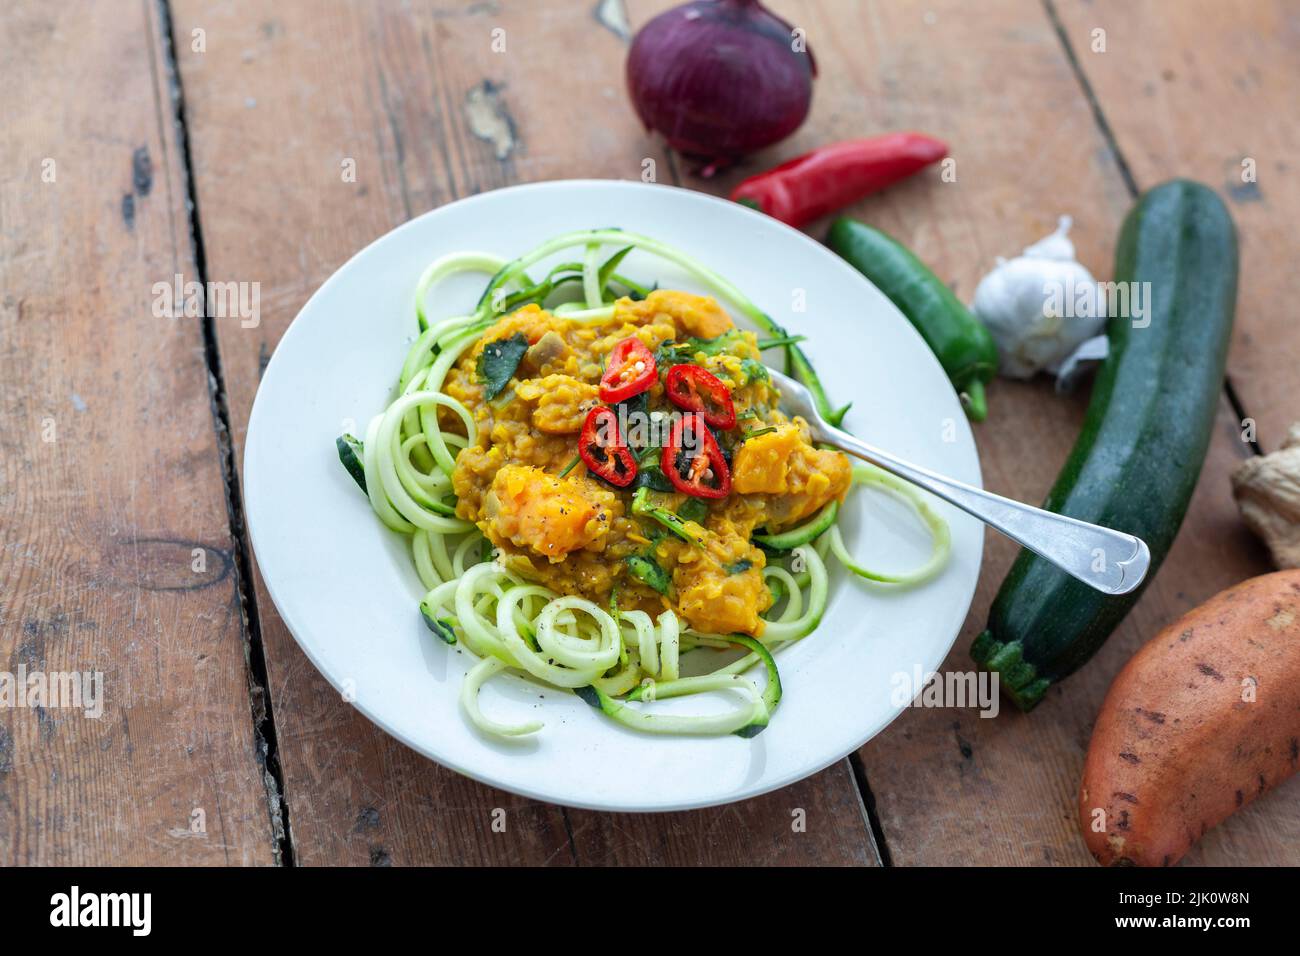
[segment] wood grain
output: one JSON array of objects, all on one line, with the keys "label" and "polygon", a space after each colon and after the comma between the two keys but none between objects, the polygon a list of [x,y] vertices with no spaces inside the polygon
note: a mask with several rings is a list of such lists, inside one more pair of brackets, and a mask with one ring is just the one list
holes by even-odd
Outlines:
[{"label": "wood grain", "polygon": [[[410,217],[457,197],[519,181],[571,177],[640,178],[646,158],[663,164],[664,152],[644,136],[623,99],[623,41],[593,16],[592,5],[288,2],[274,6],[177,0],[173,12],[202,230],[210,275],[263,282],[263,319],[258,329],[219,328],[218,335],[237,454],[260,371],[291,318],[315,287],[364,244]],[[738,863],[754,859],[863,863],[876,858],[852,776],[844,762],[785,794],[765,797],[723,810],[634,818],[574,813],[508,796],[443,770],[384,735],[345,705],[310,665],[283,626],[258,579],[257,594],[296,859],[301,863],[599,863],[634,858],[643,862]],[[197,29],[206,30],[206,51],[197,53],[183,41]],[[792,831],[792,809],[806,810],[806,830]],[[506,810],[505,833],[490,828],[497,808]],[[355,160],[356,182],[344,182],[340,165]]]},{"label": "wood grain", "polygon": [[[957,162],[956,183],[924,176],[862,203],[852,212],[899,237],[967,298],[996,255],[1010,255],[1052,229],[1059,214],[1073,214],[1080,258],[1099,277],[1110,276],[1112,243],[1131,198],[1047,15],[1038,4],[1000,0],[977,7],[958,3],[777,5],[804,27],[824,73],[837,81],[819,85],[812,118],[795,140],[775,150],[772,160],[792,155],[811,143],[890,129],[915,128],[945,137]],[[1266,569],[1263,552],[1238,523],[1226,475],[1247,454],[1226,401],[1200,484],[1175,549],[1141,603],[1095,661],[1057,689],[1033,714],[980,719],[970,710],[912,709],[860,752],[890,856],[894,864],[1027,864],[1087,862],[1074,819],[1075,793],[1092,722],[1109,680],[1146,635],[1222,588]],[[990,419],[975,429],[987,487],[1020,500],[1041,501],[1074,440],[1086,398],[1059,399],[1045,383],[1019,384],[1000,381],[989,390]],[[1296,862],[1300,822],[1291,787],[1210,835],[1190,862]],[[991,532],[973,610],[944,669],[971,670],[968,649],[1016,549]],[[725,189],[740,169],[713,188]]]},{"label": "wood grain", "polygon": [[733,864],[749,866],[799,866],[880,865],[880,859],[848,761],[840,761],[821,773],[785,788],[745,802],[684,813],[654,814],[615,814],[568,810],[578,862],[587,865],[647,866],[679,866]]},{"label": "wood grain", "polygon": [[140,2],[115,8],[14,1],[0,18],[0,72],[7,80],[0,106],[0,493],[0,671],[102,672],[105,708],[98,719],[72,708],[0,708],[0,864],[270,864],[275,846],[250,713],[231,542],[199,320],[154,316],[152,284],[194,277],[182,176],[154,6]]},{"label": "wood grain", "polygon": [[[237,450],[260,368],[300,303],[351,252],[404,218],[459,195],[519,180],[578,175],[639,177],[644,157],[684,170],[641,134],[622,100],[621,41],[580,6],[568,11],[516,4],[281,4],[262,14],[252,4],[176,3],[176,37],[207,29],[207,51],[179,49],[209,270],[215,277],[263,280],[264,321],[257,330],[218,329]],[[1100,278],[1110,274],[1110,246],[1131,196],[1043,6],[1000,0],[975,8],[953,2],[772,4],[806,30],[823,69],[810,121],[795,137],[714,181],[684,184],[722,193],[742,175],[829,139],[911,127],[948,137],[958,164],[957,183],[921,176],[855,209],[919,251],[965,297],[996,254],[1009,254],[1051,229],[1059,212],[1074,214],[1081,258]],[[302,862],[729,862],[864,862],[874,858],[847,770],[840,764],[811,783],[725,810],[655,817],[571,813],[506,797],[439,770],[373,729],[341,705],[286,635],[259,583],[258,593],[297,855]],[[894,863],[1061,863],[1087,860],[1073,820],[1073,797],[1091,723],[1106,684],[1143,636],[1222,587],[1264,568],[1262,552],[1238,525],[1226,488],[1226,473],[1246,451],[1226,403],[1191,515],[1159,580],[1096,661],[1057,690],[1033,715],[981,720],[968,711],[911,710],[860,754]],[[990,392],[991,420],[976,432],[990,488],[1030,500],[1041,498],[1074,439],[1085,398],[1059,399],[1046,386],[1000,383]],[[1292,862],[1300,831],[1292,783],[1209,835],[1188,862]],[[968,670],[966,651],[1014,550],[990,536],[981,590],[948,666]],[[670,3],[632,1],[628,6],[633,28]],[[1241,334],[1230,365],[1249,411],[1253,396],[1241,383]],[[792,809],[808,810],[808,834],[791,831]],[[293,226],[290,240],[265,226],[268,216]],[[343,183],[338,167],[355,158],[358,181]],[[583,71],[550,68],[579,51]],[[1259,414],[1263,437],[1272,432],[1271,399]],[[492,830],[493,808],[505,809],[505,833]],[[505,30],[506,53],[491,52],[496,28]],[[1189,33],[1179,44],[1206,43]]]},{"label": "wood grain", "polygon": [[[1300,300],[1300,272],[1294,268],[1295,224],[1300,218],[1300,112],[1300,7],[1287,0],[1148,0],[1144,2],[1056,0],[1053,7],[1139,189],[1176,176],[1194,178],[1216,189],[1226,201],[1240,232],[1241,260],[1237,320],[1228,373],[1246,415],[1256,420],[1258,441],[1265,452],[1278,448],[1290,424],[1300,419],[1300,337],[1295,326],[1295,303]],[[1094,49],[1096,30],[1103,30],[1104,50]]]}]

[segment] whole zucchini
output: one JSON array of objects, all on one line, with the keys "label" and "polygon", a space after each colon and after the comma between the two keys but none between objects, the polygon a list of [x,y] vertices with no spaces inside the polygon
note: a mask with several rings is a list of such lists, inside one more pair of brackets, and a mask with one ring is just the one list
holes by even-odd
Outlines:
[{"label": "whole zucchini", "polygon": [[1160,566],[1182,522],[1206,454],[1220,396],[1234,313],[1238,267],[1237,236],[1228,212],[1214,191],[1194,182],[1175,180],[1147,191],[1125,218],[1116,252],[1114,282],[1144,289],[1146,312],[1142,323],[1124,315],[1112,315],[1108,321],[1109,355],[1098,373],[1081,433],[1044,505],[1048,510],[1137,535],[1147,541],[1152,563],[1144,587],[1123,596],[1105,596],[1023,549],[991,606],[987,629],[973,642],[971,653],[978,664],[999,673],[1003,689],[1022,711],[1037,705],[1050,685],[1075,671],[1093,655],[1135,603]]}]

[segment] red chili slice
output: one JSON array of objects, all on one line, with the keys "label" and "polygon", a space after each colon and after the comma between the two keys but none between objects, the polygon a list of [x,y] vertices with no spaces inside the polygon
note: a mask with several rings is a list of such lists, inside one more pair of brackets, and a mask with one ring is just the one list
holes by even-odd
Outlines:
[{"label": "red chili slice", "polygon": [[684,410],[701,413],[707,425],[727,431],[736,425],[736,415],[730,393],[724,383],[706,370],[697,366],[684,364],[671,367],[665,379],[666,394],[673,403]]},{"label": "red chili slice", "polygon": [[600,396],[602,401],[613,404],[626,400],[648,389],[656,381],[657,371],[654,357],[649,349],[639,338],[629,337],[616,344],[609,354],[605,371],[600,382]]},{"label": "red chili slice", "polygon": [[620,488],[630,486],[637,474],[637,466],[635,458],[624,442],[618,430],[618,420],[613,410],[605,406],[596,406],[588,413],[580,433],[578,452],[590,473]]},{"label": "red chili slice", "polygon": [[694,497],[716,499],[726,498],[731,490],[730,470],[716,439],[706,425],[701,414],[685,414],[675,422],[661,457],[661,469],[678,491]]}]

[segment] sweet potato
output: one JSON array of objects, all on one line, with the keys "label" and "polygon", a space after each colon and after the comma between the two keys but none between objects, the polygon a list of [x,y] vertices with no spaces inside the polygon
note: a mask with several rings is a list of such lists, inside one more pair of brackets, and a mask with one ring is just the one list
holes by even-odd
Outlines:
[{"label": "sweet potato", "polygon": [[712,297],[671,290],[657,290],[650,293],[645,302],[646,306],[655,312],[666,314],[672,318],[681,335],[703,338],[715,338],[734,327],[732,320]]},{"label": "sweet potato", "polygon": [[603,520],[596,505],[583,495],[581,485],[574,479],[555,477],[535,467],[511,464],[498,469],[485,502],[485,511],[489,514],[488,535],[495,545],[509,542],[521,548],[529,548],[555,562],[561,561],[569,552],[588,546],[607,533],[608,521]]},{"label": "sweet potato", "polygon": [[732,477],[734,490],[741,494],[767,493],[772,494],[783,494],[788,490],[787,475],[790,460],[802,442],[798,429],[793,423],[776,427],[772,432],[753,437],[744,442],[737,451],[732,466]]},{"label": "sweet potato", "polygon": [[1205,832],[1300,768],[1300,569],[1256,577],[1220,593],[1160,632],[1131,659],[1112,684],[1096,722],[1086,760],[1079,798],[1080,821],[1087,845],[1099,862],[1109,865],[1169,866],[1178,861]]}]

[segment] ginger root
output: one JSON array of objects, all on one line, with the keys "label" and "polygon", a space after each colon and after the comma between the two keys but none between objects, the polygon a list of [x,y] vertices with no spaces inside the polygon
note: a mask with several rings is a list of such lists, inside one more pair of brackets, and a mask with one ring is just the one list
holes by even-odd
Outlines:
[{"label": "ginger root", "polygon": [[1233,493],[1244,521],[1268,546],[1275,564],[1279,569],[1300,568],[1300,421],[1290,427],[1287,437],[1280,449],[1266,456],[1252,458],[1242,463],[1232,474]]}]

